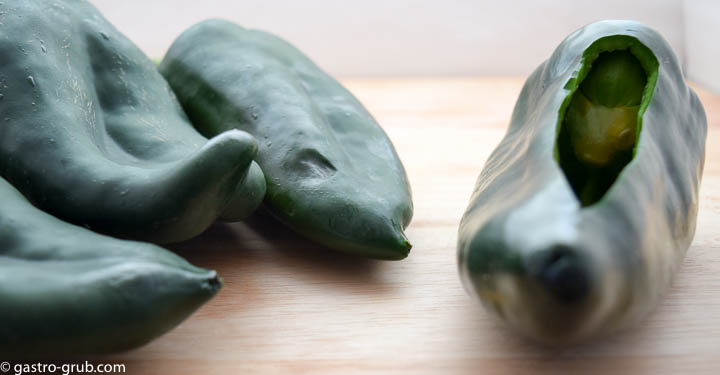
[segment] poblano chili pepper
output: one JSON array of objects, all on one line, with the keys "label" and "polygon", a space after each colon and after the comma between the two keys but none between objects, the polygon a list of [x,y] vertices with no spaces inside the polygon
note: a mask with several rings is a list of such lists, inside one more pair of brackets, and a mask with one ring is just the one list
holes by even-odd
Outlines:
[{"label": "poblano chili pepper", "polygon": [[252,160],[256,153],[256,142],[250,135],[236,130],[219,135],[209,142],[192,127],[171,90],[154,65],[141,51],[104,19],[94,7],[85,1],[49,0],[26,1],[6,0],[0,4],[0,147],[0,173],[39,207],[66,220],[116,236],[159,242],[175,242],[192,237],[206,229],[219,215],[231,220],[247,217],[261,203],[265,189],[262,173]]},{"label": "poblano chili pepper", "polygon": [[173,328],[214,295],[222,285],[215,272],[194,267],[179,257],[154,245],[109,238],[61,221],[37,209],[6,181],[0,178],[0,300],[0,355],[4,360],[85,355],[123,350],[139,346]]},{"label": "poblano chili pepper", "polygon": [[570,35],[528,79],[518,98],[507,134],[487,162],[460,225],[458,246],[459,268],[467,289],[510,325],[531,338],[550,344],[566,344],[612,332],[640,320],[655,306],[667,288],[694,235],[698,203],[698,191],[703,167],[707,124],[702,104],[685,82],[677,59],[671,48],[656,31],[633,21],[604,21],[588,25]]},{"label": "poblano chili pepper", "polygon": [[407,256],[411,246],[403,233],[412,216],[411,194],[405,171],[390,140],[371,116],[352,94],[291,45],[269,33],[244,29],[228,21],[210,20],[193,26],[177,38],[160,65],[160,70],[167,79],[196,128],[208,137],[231,129],[241,129],[255,136],[259,143],[257,161],[265,174],[268,188],[265,205],[274,216],[298,232],[330,247],[347,252],[380,259],[401,259]]}]

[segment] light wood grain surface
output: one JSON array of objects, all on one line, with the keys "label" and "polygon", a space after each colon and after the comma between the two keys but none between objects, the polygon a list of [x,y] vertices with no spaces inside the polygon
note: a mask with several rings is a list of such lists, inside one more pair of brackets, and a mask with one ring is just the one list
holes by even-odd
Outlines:
[{"label": "light wood grain surface", "polygon": [[656,311],[641,326],[598,342],[561,350],[541,348],[520,338],[497,323],[462,288],[456,268],[456,231],[476,179],[487,157],[503,136],[523,80],[519,78],[455,78],[451,79],[353,80],[344,82],[374,114],[394,142],[408,172],[414,194],[415,214],[407,233],[414,246],[408,259],[398,262],[371,261],[332,252],[303,239],[264,217],[254,217],[246,223],[214,226],[206,234],[173,248],[197,265],[218,270],[225,283],[219,295],[178,328],[139,350],[99,359],[126,364],[128,374],[250,374],[254,373],[307,374],[520,374],[524,373],[555,374],[720,374],[720,147],[720,96],[698,90],[707,112],[710,126],[697,232],[692,246],[671,290]]}]

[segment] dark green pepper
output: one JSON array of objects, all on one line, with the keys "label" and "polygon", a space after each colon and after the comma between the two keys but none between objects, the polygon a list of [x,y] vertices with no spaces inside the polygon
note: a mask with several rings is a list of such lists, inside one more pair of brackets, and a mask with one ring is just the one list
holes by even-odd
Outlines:
[{"label": "dark green pepper", "polygon": [[179,257],[154,245],[109,238],[63,222],[33,207],[17,190],[0,178],[0,288],[0,356],[4,359],[22,359],[84,355],[124,350],[142,345],[177,325],[216,293],[221,284],[215,272],[194,267]]},{"label": "dark green pepper", "polygon": [[467,289],[512,327],[537,341],[554,344],[570,343],[606,334],[639,321],[655,306],[668,287],[694,235],[698,203],[698,191],[703,168],[707,122],[701,102],[685,82],[676,55],[657,32],[634,21],[604,21],[588,25],[569,36],[527,80],[518,99],[507,134],[487,162],[460,225],[458,245],[459,268]]},{"label": "dark green pepper", "polygon": [[256,141],[249,135],[238,130],[219,135],[209,142],[192,127],[171,90],[152,62],[135,46],[103,18],[94,7],[85,1],[49,0],[30,1],[6,0],[0,6],[0,173],[39,207],[68,221],[117,236],[163,243],[183,240],[199,234],[220,216],[232,220],[246,218],[261,202],[265,191],[264,178],[258,167],[251,164],[256,152]]},{"label": "dark green pepper", "polygon": [[298,232],[332,248],[373,258],[388,259],[406,258],[411,247],[402,231],[411,221],[412,209],[410,189],[404,169],[390,140],[364,107],[349,92],[296,49],[281,39],[263,32],[244,29],[228,21],[210,20],[191,27],[172,44],[159,69],[167,79],[196,128],[208,137],[232,129],[241,129],[255,136],[259,143],[257,161],[265,174],[268,188],[265,205],[274,216]]}]

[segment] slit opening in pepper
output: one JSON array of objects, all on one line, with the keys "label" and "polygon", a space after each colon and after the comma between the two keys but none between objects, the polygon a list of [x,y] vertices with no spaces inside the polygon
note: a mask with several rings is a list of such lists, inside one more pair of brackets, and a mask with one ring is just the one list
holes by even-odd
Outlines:
[{"label": "slit opening in pepper", "polygon": [[633,158],[638,146],[642,128],[642,117],[651,100],[656,85],[659,63],[653,53],[636,38],[623,35],[614,35],[599,39],[584,51],[581,67],[577,74],[567,82],[565,89],[569,91],[560,109],[556,137],[555,156],[582,207],[588,207],[601,200]]}]

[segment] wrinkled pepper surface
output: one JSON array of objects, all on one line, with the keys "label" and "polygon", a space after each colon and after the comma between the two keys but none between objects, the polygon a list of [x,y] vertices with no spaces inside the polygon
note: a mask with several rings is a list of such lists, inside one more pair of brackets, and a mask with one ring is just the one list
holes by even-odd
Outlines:
[{"label": "wrinkled pepper surface", "polygon": [[275,217],[298,232],[331,248],[368,257],[384,259],[401,259],[406,257],[411,247],[403,232],[412,217],[411,193],[405,171],[390,140],[372,117],[353,95],[287,42],[265,32],[245,29],[228,21],[210,20],[193,26],[177,38],[160,65],[161,71],[170,84],[196,128],[207,137],[233,129],[241,129],[257,137],[259,150],[256,159],[266,176],[267,190],[265,205]]},{"label": "wrinkled pepper surface", "polygon": [[668,44],[656,31],[633,21],[604,21],[588,25],[570,35],[527,80],[516,104],[507,134],[487,161],[460,225],[458,247],[460,273],[468,290],[482,300],[486,307],[528,337],[550,344],[566,344],[604,335],[639,321],[655,306],[668,287],[693,238],[698,206],[698,191],[703,168],[707,126],[704,110],[695,93],[685,83],[678,60]]},{"label": "wrinkled pepper surface", "polygon": [[0,354],[4,360],[88,355],[129,349],[142,345],[177,325],[216,293],[221,284],[215,272],[194,267],[179,257],[154,245],[110,238],[64,222],[37,209],[6,181],[0,178],[0,304]]},{"label": "wrinkled pepper surface", "polygon": [[236,130],[220,134],[209,141],[192,127],[171,90],[152,62],[135,46],[102,17],[94,7],[85,1],[55,0],[6,0],[0,3],[0,174],[39,207],[65,220],[115,236],[164,243],[188,239],[200,233],[219,217],[234,221],[248,216],[262,201],[265,191],[264,175],[253,161],[257,148],[255,140],[246,133]]}]

